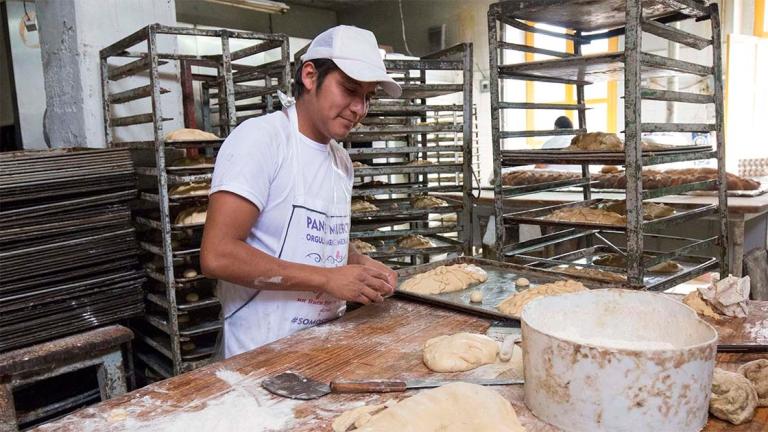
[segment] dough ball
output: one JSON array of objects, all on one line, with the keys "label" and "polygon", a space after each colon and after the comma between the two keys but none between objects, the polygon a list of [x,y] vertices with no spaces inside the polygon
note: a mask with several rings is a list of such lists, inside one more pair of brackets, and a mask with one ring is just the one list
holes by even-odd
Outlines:
[{"label": "dough ball", "polygon": [[712,393],[709,410],[711,414],[720,419],[725,420],[733,424],[738,425],[750,421],[754,416],[758,398],[757,393],[751,382],[741,374],[730,372],[717,368],[714,370],[714,376],[712,386]]},{"label": "dough ball", "polygon": [[183,276],[185,278],[192,278],[198,276],[198,272],[194,269],[186,269],[185,271],[184,269]]},{"label": "dough ball", "polygon": [[360,432],[425,431],[456,432],[524,432],[525,430],[519,421],[514,409],[508,401],[493,389],[474,384],[459,382],[445,385],[438,388],[421,391],[414,396],[405,399],[373,416],[367,423],[356,431]]},{"label": "dough ball", "polygon": [[482,291],[478,290],[475,290],[471,292],[470,297],[470,301],[474,303],[481,303],[483,299],[483,295]]},{"label": "dough ball", "polygon": [[189,316],[189,315],[184,314],[186,315],[178,315],[177,319],[177,323],[180,325],[188,324],[191,320]]},{"label": "dough ball", "polygon": [[193,293],[189,293],[185,296],[185,300],[188,302],[195,302],[199,300],[199,296],[197,293],[191,292]]},{"label": "dough ball", "polygon": [[494,363],[499,350],[498,342],[484,335],[469,333],[456,333],[458,334],[439,336],[428,340],[425,344],[423,352],[423,362],[431,370],[437,372],[458,372],[470,370],[489,363]]},{"label": "dough ball", "polygon": [[181,344],[181,350],[185,352],[193,351],[196,347],[196,345],[192,342],[186,342]]},{"label": "dough ball", "polygon": [[753,385],[758,395],[758,406],[764,407],[768,405],[768,359],[758,359],[742,365],[738,368],[738,372],[747,378]]},{"label": "dough ball", "polygon": [[516,280],[515,284],[517,288],[525,288],[529,287],[530,283],[528,279],[524,278],[520,278]]}]

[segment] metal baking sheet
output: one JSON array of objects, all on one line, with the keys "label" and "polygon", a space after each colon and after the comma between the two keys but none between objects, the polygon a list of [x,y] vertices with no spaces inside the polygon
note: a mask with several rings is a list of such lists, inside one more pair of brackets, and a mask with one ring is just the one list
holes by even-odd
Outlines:
[{"label": "metal baking sheet", "polygon": [[[610,199],[592,199],[592,200],[563,204],[506,214],[504,216],[505,220],[512,223],[581,228],[586,229],[603,229],[624,230],[628,228],[624,225],[618,225],[584,222],[572,222],[553,220],[546,220],[541,218],[556,210],[567,208],[584,208],[593,207],[601,203],[615,201]],[[717,204],[664,204],[675,209],[675,213],[669,216],[642,222],[645,228],[666,226],[715,213],[717,209]]]},{"label": "metal baking sheet", "polygon": [[[626,160],[625,153],[620,151],[616,152],[574,152],[558,150],[502,150],[502,167],[511,167],[541,163],[564,164],[583,164],[624,165]],[[717,153],[710,146],[681,146],[680,149],[642,151],[643,166],[666,163],[715,158]]]},{"label": "metal baking sheet", "polygon": [[[594,281],[589,281],[544,270],[513,264],[505,263],[472,257],[458,257],[454,258],[406,268],[398,270],[401,284],[411,276],[428,271],[440,266],[465,263],[477,265],[485,270],[488,274],[488,281],[458,292],[430,295],[422,295],[396,289],[395,294],[401,297],[412,299],[476,315],[494,319],[513,320],[518,320],[501,312],[495,307],[508,297],[518,292],[515,286],[515,281],[519,278],[523,277],[529,280],[531,288],[541,284],[567,279],[578,280],[590,288],[604,288],[613,287],[617,285]],[[483,300],[481,304],[471,303],[468,298],[473,290],[479,290],[483,292]]]}]

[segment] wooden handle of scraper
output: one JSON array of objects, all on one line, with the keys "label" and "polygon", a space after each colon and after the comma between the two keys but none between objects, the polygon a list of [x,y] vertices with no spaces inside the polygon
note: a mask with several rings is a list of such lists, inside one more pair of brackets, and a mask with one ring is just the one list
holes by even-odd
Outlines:
[{"label": "wooden handle of scraper", "polygon": [[372,381],[333,381],[330,383],[331,393],[377,393],[400,392],[404,392],[406,389],[406,383],[402,381],[386,380],[376,380]]}]

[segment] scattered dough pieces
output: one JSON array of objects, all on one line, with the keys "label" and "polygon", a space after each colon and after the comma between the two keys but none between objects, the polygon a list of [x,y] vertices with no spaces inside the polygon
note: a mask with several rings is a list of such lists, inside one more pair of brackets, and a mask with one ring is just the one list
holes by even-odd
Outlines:
[{"label": "scattered dough pieces", "polygon": [[481,268],[472,264],[457,264],[449,266],[441,266],[429,271],[415,275],[401,284],[400,289],[404,291],[427,295],[453,292],[463,290],[473,285],[487,281],[487,273]]},{"label": "scattered dough pieces", "polygon": [[419,160],[414,160],[406,164],[406,166],[426,166],[433,165],[433,162],[428,160],[418,159]]},{"label": "scattered dough pieces", "polygon": [[165,139],[167,141],[190,141],[213,140],[217,140],[220,138],[214,134],[197,129],[181,128],[166,134]]},{"label": "scattered dough pieces", "polygon": [[424,248],[435,247],[431,240],[421,235],[417,234],[410,234],[405,236],[401,237],[396,241],[397,245],[401,248],[408,249],[419,249]]},{"label": "scattered dough pieces", "polygon": [[700,315],[718,320],[725,318],[725,317],[717,313],[710,304],[705,301],[697,289],[687,295],[682,300],[684,304],[688,306]]},{"label": "scattered dough pieces", "polygon": [[741,374],[730,372],[715,367],[712,388],[712,393],[709,410],[711,414],[720,419],[725,420],[733,424],[738,425],[749,421],[753,418],[758,401],[757,393],[751,382]]},{"label": "scattered dough pieces", "polygon": [[608,211],[603,209],[587,208],[578,208],[571,207],[556,210],[540,219],[547,220],[569,222],[577,222],[592,223],[612,225],[626,225],[626,217],[614,212]]},{"label": "scattered dough pieces", "polygon": [[758,359],[742,365],[738,368],[738,372],[744,376],[753,384],[758,396],[758,406],[763,407],[768,406],[768,359]]},{"label": "scattered dough pieces", "polygon": [[495,362],[500,347],[496,341],[485,335],[469,333],[458,333],[456,334],[439,336],[426,341],[423,352],[423,363],[431,370],[437,372],[459,372],[471,370],[483,365]]},{"label": "scattered dough pieces", "polygon": [[366,242],[359,239],[353,239],[350,241],[350,245],[353,246],[358,253],[365,254],[376,252],[376,248],[371,244]]},{"label": "scattered dough pieces", "polygon": [[566,266],[562,267],[553,268],[553,270],[570,275],[583,277],[598,280],[609,282],[614,282],[621,283],[626,282],[626,276],[615,273],[593,268],[585,268],[574,266]]},{"label": "scattered dough pieces", "polygon": [[356,200],[351,203],[351,209],[352,213],[361,213],[378,211],[380,209],[373,204],[363,200]]},{"label": "scattered dough pieces", "polygon": [[459,382],[442,386],[438,388],[422,391],[373,416],[367,423],[356,431],[361,432],[479,432],[525,432],[511,404],[497,392],[489,388],[474,384]]},{"label": "scattered dough pieces", "polygon": [[624,149],[624,145],[617,135],[612,133],[594,132],[577,135],[571,141],[570,145],[563,150],[570,151],[621,151]]},{"label": "scattered dough pieces", "polygon": [[443,207],[449,204],[444,200],[430,196],[419,196],[411,199],[411,204],[413,208],[420,209],[425,209],[439,207]]},{"label": "scattered dough pieces", "polygon": [[528,288],[530,285],[530,283],[528,279],[524,278],[520,278],[516,280],[515,284],[517,288]]},{"label": "scattered dough pieces", "polygon": [[196,196],[207,196],[210,190],[210,183],[188,183],[174,186],[169,189],[169,194],[171,197]]},{"label": "scattered dough pieces", "polygon": [[579,282],[571,280],[566,280],[542,285],[520,292],[514,294],[502,301],[497,307],[501,312],[516,318],[520,318],[524,306],[533,300],[540,297],[570,293],[588,290],[587,288]]},{"label": "scattered dough pieces", "polygon": [[470,297],[470,301],[473,303],[481,303],[483,300],[483,295],[482,291],[479,290],[475,290],[471,292]]},{"label": "scattered dough pieces", "polygon": [[187,208],[179,212],[175,219],[175,225],[189,225],[204,224],[206,220],[207,209],[206,206],[197,206],[193,207]]}]

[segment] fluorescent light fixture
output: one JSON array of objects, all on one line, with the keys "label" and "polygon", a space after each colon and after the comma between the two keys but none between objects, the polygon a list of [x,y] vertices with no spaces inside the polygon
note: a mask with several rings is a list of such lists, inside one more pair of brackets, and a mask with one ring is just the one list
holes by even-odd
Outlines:
[{"label": "fluorescent light fixture", "polygon": [[208,2],[243,8],[246,9],[259,12],[272,13],[279,13],[281,14],[286,12],[291,8],[286,4],[281,2],[268,0],[207,0]]}]

